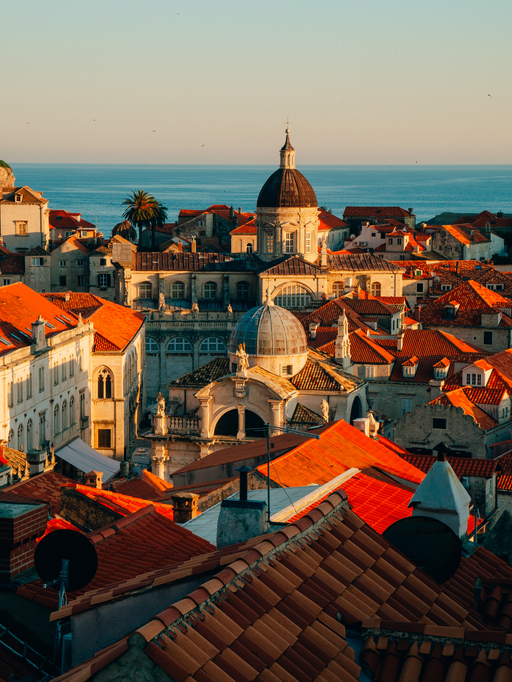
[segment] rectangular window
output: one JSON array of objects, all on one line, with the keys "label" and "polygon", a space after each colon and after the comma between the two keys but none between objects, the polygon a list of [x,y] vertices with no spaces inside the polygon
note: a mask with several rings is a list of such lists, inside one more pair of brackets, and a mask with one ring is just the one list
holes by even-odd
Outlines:
[{"label": "rectangular window", "polygon": [[311,251],[311,234],[310,232],[306,232],[305,239],[305,251],[306,253],[310,253]]},{"label": "rectangular window", "polygon": [[32,266],[44,266],[45,262],[45,259],[43,258],[38,257],[36,258],[32,258]]},{"label": "rectangular window", "polygon": [[282,365],[281,374],[284,376],[291,376],[292,374],[292,365],[284,365],[283,367]]},{"label": "rectangular window", "polygon": [[60,276],[59,277],[59,286],[67,286],[67,277],[62,275]]},{"label": "rectangular window", "polygon": [[422,283],[417,283],[416,287],[417,289],[417,293],[423,293],[424,289],[424,284]]},{"label": "rectangular window", "polygon": [[44,368],[40,367],[42,368],[39,368],[39,393],[44,392],[45,388],[44,373]]},{"label": "rectangular window", "polygon": [[294,253],[295,236],[295,232],[287,232],[286,234],[285,232],[284,245],[284,253]]},{"label": "rectangular window", "polygon": [[8,407],[12,407],[13,403],[13,397],[12,382],[8,382],[7,385],[7,405]]},{"label": "rectangular window", "polygon": [[61,375],[62,381],[66,381],[67,379],[67,368],[65,360],[62,364],[61,371]]},{"label": "rectangular window", "polygon": [[446,429],[447,419],[435,418],[433,420],[433,428],[436,429]]},{"label": "rectangular window", "polygon": [[84,265],[84,261],[82,260],[78,260],[77,259],[76,264],[79,267],[83,267]]},{"label": "rectangular window", "polygon": [[27,236],[27,222],[25,221],[16,221],[16,234],[19,236]]},{"label": "rectangular window", "polygon": [[403,416],[408,413],[412,412],[413,406],[413,399],[411,398],[402,398],[401,401],[401,416]]},{"label": "rectangular window", "polygon": [[3,279],[3,285],[5,286],[10,284],[11,283],[10,279]]},{"label": "rectangular window", "polygon": [[266,245],[266,252],[269,253],[273,253],[274,249],[274,238],[272,233],[265,233]]},{"label": "rectangular window", "polygon": [[98,286],[101,288],[106,288],[111,286],[110,282],[111,280],[111,275],[109,274],[99,274],[98,277]]},{"label": "rectangular window", "polygon": [[27,384],[26,395],[27,399],[28,399],[32,398],[33,394],[32,383],[32,374],[28,374],[30,375],[27,378]]},{"label": "rectangular window", "polygon": [[54,385],[58,385],[59,383],[59,366],[56,364],[55,363],[54,370]]},{"label": "rectangular window", "polygon": [[402,240],[401,238],[397,238],[397,244],[400,245],[402,244]]},{"label": "rectangular window", "polygon": [[39,414],[39,437],[40,447],[41,445],[42,447],[46,440],[46,412],[44,412]]},{"label": "rectangular window", "polygon": [[111,429],[98,429],[98,448],[111,448]]},{"label": "rectangular window", "polygon": [[17,385],[17,402],[22,404],[23,400],[23,384],[21,380],[18,380]]},{"label": "rectangular window", "polygon": [[101,258],[100,261],[100,266],[106,266],[107,264],[107,259],[105,258]]},{"label": "rectangular window", "polygon": [[74,360],[73,358],[70,358],[69,363],[69,376],[72,377],[74,376],[75,365]]},{"label": "rectangular window", "polygon": [[489,331],[485,331],[483,337],[483,341],[484,345],[492,345],[493,343],[493,332]]},{"label": "rectangular window", "polygon": [[85,284],[85,276],[83,275],[78,275],[78,279],[77,280],[78,286],[84,286]]},{"label": "rectangular window", "polygon": [[365,377],[368,378],[374,378],[375,376],[375,366],[371,365],[367,365],[369,366],[365,366]]},{"label": "rectangular window", "polygon": [[66,267],[66,261],[64,260],[60,260],[59,262],[59,266],[62,267]]}]

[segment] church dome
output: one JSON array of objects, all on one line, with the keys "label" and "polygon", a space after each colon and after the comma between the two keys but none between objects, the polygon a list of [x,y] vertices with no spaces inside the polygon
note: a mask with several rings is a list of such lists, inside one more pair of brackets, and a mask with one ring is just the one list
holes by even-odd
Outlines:
[{"label": "church dome", "polygon": [[307,338],[303,327],[297,318],[287,309],[274,305],[271,301],[267,301],[264,305],[250,309],[236,324],[230,338],[230,353],[235,353],[240,344],[245,344],[245,352],[251,356],[293,356],[301,354],[307,354]]},{"label": "church dome", "polygon": [[309,181],[295,167],[295,151],[290,142],[288,129],[287,128],[285,143],[280,151],[280,168],[271,175],[264,184],[257,199],[257,208],[286,208],[290,207],[309,208],[314,208],[318,206],[316,195]]}]

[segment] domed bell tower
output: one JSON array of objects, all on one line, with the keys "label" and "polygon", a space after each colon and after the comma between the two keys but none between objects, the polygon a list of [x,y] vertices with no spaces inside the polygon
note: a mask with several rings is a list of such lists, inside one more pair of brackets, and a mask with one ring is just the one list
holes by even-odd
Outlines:
[{"label": "domed bell tower", "polygon": [[263,186],[258,197],[256,210],[258,234],[258,254],[262,260],[271,261],[282,256],[298,254],[313,263],[318,257],[318,205],[315,193],[309,182],[295,167],[295,151],[290,141],[289,130],[287,127],[285,143],[280,151],[280,167],[267,180]]}]

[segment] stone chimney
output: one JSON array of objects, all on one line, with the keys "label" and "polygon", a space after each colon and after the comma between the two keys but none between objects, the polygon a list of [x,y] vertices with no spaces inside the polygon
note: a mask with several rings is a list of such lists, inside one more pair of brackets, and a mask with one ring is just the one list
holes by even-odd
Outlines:
[{"label": "stone chimney", "polygon": [[344,309],[338,320],[338,330],[335,345],[335,359],[337,363],[342,365],[343,369],[347,369],[351,365],[350,348],[350,343],[348,327],[348,319]]},{"label": "stone chimney", "polygon": [[46,504],[28,504],[4,502],[0,504],[0,580],[8,582],[21,574],[33,569],[34,563],[34,553],[38,539],[46,532],[48,512]]},{"label": "stone chimney", "polygon": [[26,458],[27,463],[29,467],[29,476],[32,477],[45,471],[46,460],[47,458],[47,454],[46,450],[39,450],[34,448],[27,451]]},{"label": "stone chimney", "polygon": [[93,470],[89,472],[84,475],[85,483],[86,486],[98,489],[102,489],[102,482],[103,472]]},{"label": "stone chimney", "polygon": [[192,236],[191,247],[191,251],[192,253],[196,253],[196,236],[194,235]]},{"label": "stone chimney", "polygon": [[458,478],[442,452],[444,448],[441,443],[437,460],[433,465],[417,489],[410,501],[409,506],[413,508],[412,516],[426,516],[437,519],[449,526],[459,538],[463,538],[467,533],[467,528],[469,517],[470,496]]},{"label": "stone chimney", "polygon": [[247,477],[252,468],[245,466],[241,466],[237,470],[240,474],[240,499],[226,499],[222,501],[217,528],[217,548],[245,542],[254,537],[267,533],[270,527],[268,522],[267,503],[260,501],[247,499]]},{"label": "stone chimney", "polygon": [[185,523],[198,515],[198,502],[200,495],[198,494],[187,492],[181,492],[171,496],[174,513],[174,519],[175,523],[181,524]]},{"label": "stone chimney", "polygon": [[45,322],[43,318],[39,315],[38,319],[31,325],[32,331],[32,345],[35,345],[35,352],[45,350],[48,346],[45,331]]},{"label": "stone chimney", "polygon": [[316,337],[317,328],[320,326],[318,322],[314,321],[316,322],[312,322],[309,324],[309,328],[310,338],[314,340]]}]

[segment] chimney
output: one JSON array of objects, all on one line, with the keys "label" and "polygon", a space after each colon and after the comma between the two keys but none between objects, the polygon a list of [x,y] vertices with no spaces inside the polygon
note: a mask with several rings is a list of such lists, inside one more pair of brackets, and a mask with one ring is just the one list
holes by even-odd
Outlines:
[{"label": "chimney", "polygon": [[413,214],[413,208],[411,207],[407,209],[410,216],[414,215]]},{"label": "chimney", "polygon": [[30,478],[40,473],[44,473],[47,455],[46,450],[30,449],[27,451],[26,458],[27,463],[29,466],[29,472]]},{"label": "chimney", "polygon": [[412,516],[426,516],[437,519],[447,525],[459,538],[463,538],[467,533],[467,528],[469,517],[469,507],[471,503],[471,498],[446,459],[444,452],[447,448],[441,443],[436,449],[438,453],[438,457],[410,500],[409,507],[413,508]]},{"label": "chimney", "polygon": [[222,500],[217,529],[217,548],[221,548],[229,545],[241,543],[268,532],[269,528],[267,509],[267,503],[260,501],[247,499],[247,476],[252,469],[247,466],[242,466],[236,469],[240,474],[240,499],[226,499]]},{"label": "chimney", "polygon": [[181,492],[171,496],[174,513],[174,521],[179,524],[185,523],[198,515],[198,502],[200,495],[195,493]]},{"label": "chimney", "polygon": [[65,301],[68,302],[70,301],[70,296],[71,292],[69,290],[67,293],[66,291],[65,297]]},{"label": "chimney", "polygon": [[403,343],[404,335],[402,331],[397,337],[397,350],[398,352],[402,351],[403,347]]},{"label": "chimney", "polygon": [[48,509],[47,504],[30,504],[3,502],[0,506],[0,581],[9,582],[19,575],[33,569],[34,565],[34,553],[37,543],[37,539],[44,535],[47,525]]},{"label": "chimney", "polygon": [[353,420],[353,426],[367,436],[370,436],[370,421],[367,417],[364,417]]},{"label": "chimney", "polygon": [[229,210],[229,216],[230,220],[233,220],[234,218],[234,209],[232,205]]},{"label": "chimney", "polygon": [[192,237],[191,247],[191,251],[192,253],[196,253],[196,237],[194,234]]},{"label": "chimney", "polygon": [[309,325],[310,338],[314,340],[316,337],[317,328],[319,327],[319,323],[317,322],[311,322]]},{"label": "chimney", "polygon": [[86,486],[98,489],[102,489],[102,482],[103,472],[95,471],[94,470],[89,472],[84,475],[85,483]]},{"label": "chimney", "polygon": [[47,349],[47,342],[45,332],[45,322],[43,318],[39,315],[38,319],[31,325],[32,331],[32,345],[35,345],[35,351],[41,351]]},{"label": "chimney", "polygon": [[183,250],[183,245],[181,241],[179,241],[178,244],[178,252],[182,252]]}]

